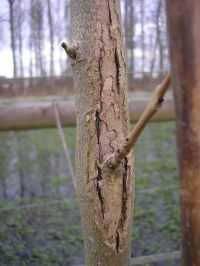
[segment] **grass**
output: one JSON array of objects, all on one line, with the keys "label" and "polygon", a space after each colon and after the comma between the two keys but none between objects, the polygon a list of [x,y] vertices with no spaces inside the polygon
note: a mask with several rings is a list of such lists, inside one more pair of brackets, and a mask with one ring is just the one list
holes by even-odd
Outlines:
[{"label": "grass", "polygon": [[[57,130],[51,129],[13,133],[0,133],[0,195],[1,199],[0,208],[0,265],[74,265],[83,263],[83,242],[78,208],[66,165],[65,160]],[[135,256],[177,250],[179,246],[179,214],[178,187],[174,124],[168,123],[152,123],[145,130],[134,149],[135,159],[136,191],[132,238],[132,255]],[[71,156],[74,161],[75,137],[75,128],[66,128],[65,133]],[[170,263],[164,262],[155,265],[177,265],[174,261]]]}]

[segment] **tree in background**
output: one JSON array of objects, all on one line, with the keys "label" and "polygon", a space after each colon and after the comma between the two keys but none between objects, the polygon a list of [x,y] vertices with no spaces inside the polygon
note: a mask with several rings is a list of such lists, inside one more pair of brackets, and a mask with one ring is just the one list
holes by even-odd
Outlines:
[{"label": "tree in background", "polygon": [[44,60],[43,56],[44,40],[44,26],[43,19],[44,21],[43,14],[43,5],[41,1],[39,0],[31,0],[30,11],[31,18],[30,23],[31,24],[30,47],[31,48],[30,53],[34,54],[34,59],[35,66],[36,76],[45,76],[46,74]]},{"label": "tree in background", "polygon": [[196,266],[200,265],[200,176],[200,90],[200,34],[200,0],[166,0],[168,24],[171,63],[173,78],[173,83],[176,117],[177,137],[178,159],[179,165],[180,187],[181,217],[181,227],[182,265],[185,266],[191,265]]},{"label": "tree in background", "polygon": [[9,9],[9,18],[10,32],[11,48],[12,52],[13,66],[13,76],[14,78],[17,77],[17,62],[16,47],[15,34],[15,30],[14,13],[14,6],[15,0],[6,0],[8,1]]},{"label": "tree in background", "polygon": [[49,32],[50,46],[50,76],[54,76],[54,34],[53,30],[54,28],[52,14],[52,8],[51,1],[49,0],[47,0],[48,19]]},{"label": "tree in background", "polygon": [[[61,1],[62,0],[47,1],[35,0],[1,0],[0,4],[3,8],[0,8],[0,17],[6,18],[0,22],[4,30],[3,34],[4,39],[8,41],[8,35],[10,40],[14,68],[13,75],[19,77],[23,75],[38,76],[50,76],[65,73],[71,71],[68,65],[61,55],[61,50],[55,49],[62,41],[63,35],[70,41],[70,11],[69,0]],[[165,25],[165,16],[163,0],[158,0],[154,1],[148,0],[121,0],[124,35],[126,42],[128,72],[133,74],[134,77],[144,76],[145,72],[150,72],[150,74],[155,76],[160,72],[165,73],[168,68],[166,32]],[[30,51],[29,62],[27,66],[27,55]]]},{"label": "tree in background", "polygon": [[24,54],[24,46],[25,44],[23,40],[24,38],[24,34],[23,30],[25,21],[25,17],[26,9],[24,1],[20,0],[16,0],[18,1],[16,3],[17,7],[15,11],[15,15],[16,19],[17,27],[15,27],[15,36],[17,52],[17,59],[19,63],[18,64],[18,70],[19,74],[18,75],[19,77],[23,77],[24,75],[24,58],[23,60]]},{"label": "tree in background", "polygon": [[132,0],[126,0],[124,3],[124,28],[126,44],[126,50],[128,61],[128,69],[131,74],[134,75],[134,53],[134,26],[135,20],[134,15],[135,17],[134,8],[134,1]]}]

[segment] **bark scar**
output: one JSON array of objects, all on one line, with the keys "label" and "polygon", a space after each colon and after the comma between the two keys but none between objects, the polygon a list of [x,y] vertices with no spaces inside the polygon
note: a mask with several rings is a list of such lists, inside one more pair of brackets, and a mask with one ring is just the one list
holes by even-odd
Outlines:
[{"label": "bark scar", "polygon": [[126,220],[127,216],[126,211],[127,213],[127,198],[128,200],[127,186],[126,181],[127,183],[128,169],[128,161],[127,157],[125,157],[124,162],[124,172],[122,178],[122,184],[123,188],[122,195],[122,203],[121,212],[121,216],[118,223],[118,227],[116,229],[116,249],[117,253],[119,253],[120,243],[120,232],[122,232],[124,228],[124,224]]}]

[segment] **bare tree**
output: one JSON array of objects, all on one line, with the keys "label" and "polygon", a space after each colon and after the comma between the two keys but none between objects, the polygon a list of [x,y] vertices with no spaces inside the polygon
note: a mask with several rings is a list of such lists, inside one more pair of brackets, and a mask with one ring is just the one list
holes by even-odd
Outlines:
[{"label": "bare tree", "polygon": [[45,68],[43,60],[44,37],[43,24],[43,6],[41,1],[39,0],[31,0],[30,9],[30,13],[31,21],[30,19],[31,27],[31,45],[30,45],[34,52],[35,56],[35,65],[36,75],[43,76],[47,75],[46,74]]},{"label": "bare tree", "polygon": [[24,16],[24,12],[23,1],[19,0],[17,4],[17,8],[15,12],[16,19],[17,21],[16,34],[15,36],[17,44],[18,52],[19,69],[19,73],[20,77],[23,77],[24,75],[23,55],[23,30]]},{"label": "bare tree", "polygon": [[162,70],[163,68],[163,58],[161,58],[162,54],[163,56],[162,49],[162,43],[160,29],[160,23],[159,23],[161,11],[162,4],[162,0],[158,0],[157,4],[155,20],[156,30],[156,36],[154,44],[153,53],[153,54],[150,66],[150,73],[153,74],[155,67],[156,63],[157,53],[156,53],[159,46],[159,48],[160,56],[159,55],[160,62],[159,66]]},{"label": "bare tree", "polygon": [[124,24],[124,28],[126,44],[126,49],[128,66],[128,70],[133,76],[134,74],[134,1],[132,0],[126,0],[124,4],[125,4]]},{"label": "bare tree", "polygon": [[54,36],[55,36],[54,32],[54,28],[52,14],[52,8],[51,1],[49,0],[47,0],[48,19],[49,32],[50,44],[50,76],[53,76],[54,74]]},{"label": "bare tree", "polygon": [[14,31],[15,33],[14,15],[14,4],[15,0],[7,0],[9,5],[9,17],[10,31],[11,47],[12,52],[13,66],[13,76],[16,77],[17,77],[17,62],[16,47],[15,36]]},{"label": "bare tree", "polygon": [[141,8],[141,49],[142,53],[141,64],[141,71],[144,76],[145,68],[145,31],[144,27],[145,23],[145,0],[141,0],[140,2]]}]

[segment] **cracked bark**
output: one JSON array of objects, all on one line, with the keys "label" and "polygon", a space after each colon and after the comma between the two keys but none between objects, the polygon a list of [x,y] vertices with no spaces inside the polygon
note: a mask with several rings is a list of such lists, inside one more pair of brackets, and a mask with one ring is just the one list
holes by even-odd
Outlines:
[{"label": "cracked bark", "polygon": [[76,57],[72,58],[75,92],[77,116],[77,138],[76,161],[77,193],[79,198],[84,237],[86,261],[88,266],[97,265],[122,266],[126,266],[130,265],[130,236],[133,202],[132,154],[127,155],[120,165],[114,169],[110,169],[107,164],[107,160],[118,148],[126,136],[129,132],[129,124],[126,97],[126,89],[127,85],[126,76],[126,68],[123,44],[121,34],[119,7],[118,1],[110,0],[103,0],[99,1],[93,0],[76,0],[71,1],[73,44],[79,46]]}]

